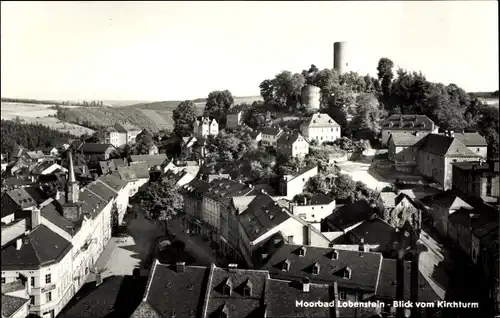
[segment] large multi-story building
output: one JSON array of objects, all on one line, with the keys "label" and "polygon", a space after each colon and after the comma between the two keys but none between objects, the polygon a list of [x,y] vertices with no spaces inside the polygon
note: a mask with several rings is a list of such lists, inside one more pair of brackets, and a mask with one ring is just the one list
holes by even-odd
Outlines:
[{"label": "large multi-story building", "polygon": [[341,137],[341,129],[340,125],[333,120],[328,114],[317,113],[312,115],[310,119],[300,127],[301,132],[304,137],[310,142],[314,140],[319,143],[328,142],[332,142]]},{"label": "large multi-story building", "polygon": [[500,183],[500,172],[498,159],[497,161],[491,160],[487,161],[483,160],[472,162],[461,162],[453,163],[452,188],[459,191],[465,195],[480,198],[487,202],[498,202],[500,195],[499,185]]},{"label": "large multi-story building", "polygon": [[381,126],[381,142],[382,146],[387,146],[388,141],[390,136],[394,133],[406,133],[410,134],[416,131],[422,134],[438,133],[439,127],[430,119],[424,115],[405,115],[395,114],[390,116],[385,120],[383,122]]},{"label": "large multi-story building", "polygon": [[298,132],[292,133],[285,133],[281,134],[277,141],[277,152],[280,154],[290,158],[299,157],[303,157],[309,154],[309,144],[307,140]]},{"label": "large multi-story building", "polygon": [[133,143],[138,134],[140,134],[142,130],[134,126],[129,123],[117,123],[112,127],[110,127],[106,130],[105,141],[103,142],[111,144],[116,147],[120,147],[124,145],[129,143]]},{"label": "large multi-story building", "polygon": [[[2,284],[12,283],[19,278],[26,281],[28,294],[30,298],[29,313],[43,317],[55,317],[84,284],[104,248],[111,238],[111,225],[114,213],[122,214],[128,203],[128,195],[121,195],[126,189],[123,183],[106,177],[93,182],[81,189],[76,181],[71,154],[69,154],[70,167],[66,191],[46,200],[40,204],[15,212],[19,219],[2,228],[2,249],[1,256]],[[114,206],[118,212],[113,212]]]},{"label": "large multi-story building", "polygon": [[263,146],[270,147],[276,147],[278,138],[283,134],[283,130],[279,127],[276,126],[272,127],[267,127],[262,129],[261,132],[262,134],[261,139],[261,143]]},{"label": "large multi-story building", "polygon": [[426,177],[434,180],[443,186],[444,190],[451,189],[452,185],[453,163],[461,162],[476,161],[482,158],[481,150],[474,152],[463,142],[450,133],[444,134],[436,134],[432,133],[423,135],[415,134],[417,135],[394,133],[389,139],[389,158],[394,161],[397,169],[402,170],[415,171]]},{"label": "large multi-story building", "polygon": [[193,133],[195,137],[200,138],[205,138],[208,136],[217,136],[219,132],[219,126],[218,122],[214,119],[210,120],[210,118],[208,117],[201,117],[197,119],[196,119],[193,125]]}]

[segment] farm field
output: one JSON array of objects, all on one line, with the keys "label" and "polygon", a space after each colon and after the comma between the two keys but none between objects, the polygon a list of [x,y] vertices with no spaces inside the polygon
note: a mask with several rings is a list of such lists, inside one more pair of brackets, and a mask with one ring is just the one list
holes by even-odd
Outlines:
[{"label": "farm field", "polygon": [[498,107],[499,107],[499,98],[479,98],[482,102],[488,104],[488,105],[492,105]]},{"label": "farm field", "polygon": [[18,117],[22,121],[25,123],[31,123],[40,124],[62,132],[66,132],[76,136],[84,135],[85,133],[92,134],[94,130],[75,124],[64,122],[54,117],[47,117],[47,116],[56,114],[55,110],[48,108],[52,105],[16,103],[1,102],[1,118],[3,119],[12,120]]}]

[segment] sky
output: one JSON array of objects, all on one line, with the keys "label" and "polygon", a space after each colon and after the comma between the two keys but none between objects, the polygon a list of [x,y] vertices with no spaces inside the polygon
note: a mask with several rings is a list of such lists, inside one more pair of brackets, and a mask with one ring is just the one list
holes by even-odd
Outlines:
[{"label": "sky", "polygon": [[422,71],[430,81],[456,84],[468,91],[495,91],[499,87],[498,26],[498,1],[432,1],[270,2],[85,2],[1,2],[1,97],[74,100],[92,99],[105,100],[180,100],[206,97],[210,91],[229,89],[234,96],[259,96],[259,83],[283,70],[299,72],[314,64],[320,69],[333,67],[333,42],[346,40],[349,44],[349,66],[355,72],[376,76],[377,61],[382,57],[390,58],[397,66],[410,70]]}]

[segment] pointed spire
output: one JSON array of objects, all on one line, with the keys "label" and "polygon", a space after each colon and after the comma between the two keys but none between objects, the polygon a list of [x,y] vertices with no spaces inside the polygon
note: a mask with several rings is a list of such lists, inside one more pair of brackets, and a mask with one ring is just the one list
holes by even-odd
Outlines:
[{"label": "pointed spire", "polygon": [[72,157],[72,153],[73,152],[69,151],[69,177],[68,182],[71,183],[75,183],[76,181],[74,170],[73,162]]}]

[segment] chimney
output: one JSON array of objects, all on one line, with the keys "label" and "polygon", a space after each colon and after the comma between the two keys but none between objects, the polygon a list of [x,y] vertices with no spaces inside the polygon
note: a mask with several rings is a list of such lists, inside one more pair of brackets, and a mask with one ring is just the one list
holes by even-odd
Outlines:
[{"label": "chimney", "polygon": [[96,273],[96,287],[102,284],[103,280],[102,278],[102,274],[100,273]]},{"label": "chimney", "polygon": [[303,205],[307,205],[307,197],[304,196],[303,201]]},{"label": "chimney", "polygon": [[20,250],[22,246],[23,242],[22,244],[22,238],[18,238],[16,241],[16,250]]},{"label": "chimney", "polygon": [[232,263],[228,265],[228,271],[231,272],[236,272],[238,268],[238,265],[233,263]]},{"label": "chimney", "polygon": [[37,226],[41,224],[41,214],[40,207],[38,206],[36,206],[32,209],[31,214],[31,230],[34,230]]},{"label": "chimney", "polygon": [[35,177],[34,176],[30,176],[31,182],[35,182]]},{"label": "chimney", "polygon": [[449,137],[454,138],[454,131],[450,130],[449,133]]},{"label": "chimney", "polygon": [[185,272],[185,262],[177,262],[176,265],[176,272],[181,273],[181,272]]},{"label": "chimney", "polygon": [[304,278],[302,282],[303,292],[308,293],[310,290],[310,280],[308,278]]},{"label": "chimney", "polygon": [[262,194],[266,194],[266,191],[264,189],[260,189],[260,193]]},{"label": "chimney", "polygon": [[337,305],[339,300],[338,285],[337,281],[336,283],[335,281],[333,284],[333,295],[335,306],[335,313],[334,311],[333,317],[340,317],[339,306]]}]

